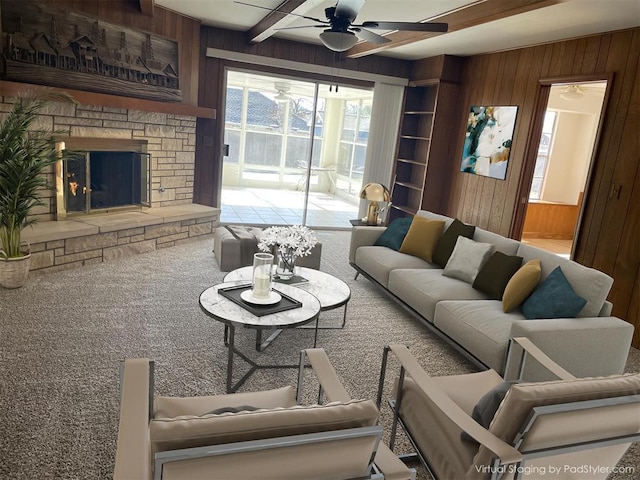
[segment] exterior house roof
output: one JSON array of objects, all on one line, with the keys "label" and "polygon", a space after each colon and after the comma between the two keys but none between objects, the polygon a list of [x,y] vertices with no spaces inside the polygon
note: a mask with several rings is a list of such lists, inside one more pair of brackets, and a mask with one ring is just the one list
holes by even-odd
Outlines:
[{"label": "exterior house roof", "polygon": [[[248,112],[247,124],[267,127],[280,127],[279,120],[276,114],[278,103],[259,92],[250,90],[249,93],[249,101],[252,107]],[[242,89],[236,88],[227,88],[226,107],[225,122],[237,124],[241,124],[242,106]],[[292,129],[300,131],[309,131],[310,128],[306,121],[296,115],[292,115],[290,121]]]}]

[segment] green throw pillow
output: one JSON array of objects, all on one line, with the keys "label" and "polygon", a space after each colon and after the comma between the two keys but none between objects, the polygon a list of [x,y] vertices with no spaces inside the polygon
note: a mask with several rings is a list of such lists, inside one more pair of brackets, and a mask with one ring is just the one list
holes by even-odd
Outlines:
[{"label": "green throw pillow", "polygon": [[374,243],[375,246],[384,246],[392,249],[398,251],[400,248],[409,229],[412,222],[412,218],[400,218],[391,222],[386,229]]},{"label": "green throw pillow", "polygon": [[551,273],[525,301],[522,305],[522,311],[527,319],[566,318],[574,318],[580,312],[587,302],[585,299],[576,294],[564,275],[560,267],[556,267]]},{"label": "green throw pillow", "polygon": [[508,283],[512,277],[521,267],[523,258],[519,256],[510,256],[496,250],[481,269],[475,278],[473,284],[473,288],[488,294],[491,299],[502,300],[503,294]]},{"label": "green throw pillow", "polygon": [[465,224],[457,219],[455,219],[439,240],[433,252],[433,262],[444,268],[446,265],[453,251],[459,236],[461,236],[472,239],[475,232],[475,226]]}]

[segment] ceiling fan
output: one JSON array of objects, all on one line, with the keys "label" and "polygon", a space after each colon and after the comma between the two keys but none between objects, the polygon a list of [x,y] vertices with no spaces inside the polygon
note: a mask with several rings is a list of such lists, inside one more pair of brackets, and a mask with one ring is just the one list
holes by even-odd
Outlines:
[{"label": "ceiling fan", "polygon": [[[336,6],[325,8],[326,20],[313,17],[286,12],[280,12],[284,15],[294,15],[317,23],[310,25],[280,28],[276,30],[284,30],[306,28],[321,28],[326,29],[318,36],[323,44],[331,50],[339,52],[346,51],[355,45],[359,39],[378,44],[389,43],[391,40],[370,30],[373,29],[430,32],[448,32],[448,23],[428,22],[424,23],[412,22],[366,21],[361,24],[353,23],[366,0],[337,0]],[[239,1],[235,1],[235,3],[268,10],[272,12],[279,12],[277,8],[273,9]]]}]

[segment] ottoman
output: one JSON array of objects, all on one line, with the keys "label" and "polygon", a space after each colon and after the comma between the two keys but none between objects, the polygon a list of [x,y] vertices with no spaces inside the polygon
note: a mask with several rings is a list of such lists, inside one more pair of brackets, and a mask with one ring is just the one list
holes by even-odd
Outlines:
[{"label": "ottoman", "polygon": [[261,232],[261,228],[227,225],[216,228],[214,235],[214,254],[221,271],[231,271],[244,266],[252,265],[253,261],[253,255],[258,252],[257,246]]},{"label": "ottoman", "polygon": [[[253,255],[259,251],[257,247],[262,229],[255,227],[251,227],[227,225],[216,228],[214,235],[214,254],[221,271],[230,271],[253,264]],[[307,256],[296,259],[296,265],[320,270],[322,245],[319,241]]]}]

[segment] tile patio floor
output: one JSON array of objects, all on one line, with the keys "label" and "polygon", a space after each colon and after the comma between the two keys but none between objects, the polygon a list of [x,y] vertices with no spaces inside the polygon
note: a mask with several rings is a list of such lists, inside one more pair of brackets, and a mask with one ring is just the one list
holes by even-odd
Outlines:
[{"label": "tile patio floor", "polygon": [[[221,205],[220,224],[247,224],[260,226],[301,224],[303,220],[304,192],[287,190],[266,189],[238,187],[223,187],[221,198]],[[351,229],[349,220],[357,217],[358,207],[328,193],[316,192],[310,192],[309,199],[306,225],[315,228],[340,229]]]}]

